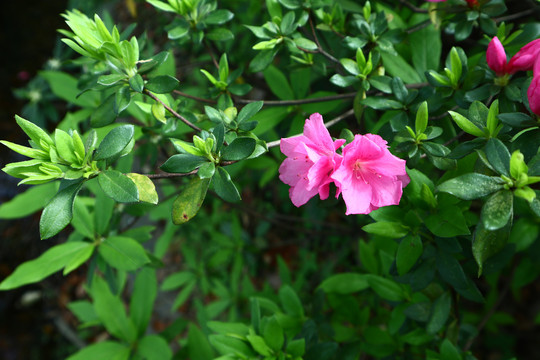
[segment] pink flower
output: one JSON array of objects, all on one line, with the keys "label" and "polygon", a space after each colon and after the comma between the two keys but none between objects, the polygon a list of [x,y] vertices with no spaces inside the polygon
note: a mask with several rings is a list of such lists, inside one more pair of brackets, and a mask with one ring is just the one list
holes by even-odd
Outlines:
[{"label": "pink flower", "polygon": [[540,54],[540,39],[536,39],[521,48],[510,60],[506,67],[509,74],[513,74],[518,71],[528,71],[533,70],[533,68],[535,61]]},{"label": "pink flower", "polygon": [[284,183],[291,186],[289,193],[292,203],[298,207],[304,204],[318,193],[322,200],[329,197],[329,185],[332,181],[330,176],[341,161],[341,156],[336,154],[336,150],[344,144],[345,140],[340,139],[333,141],[327,129],[324,125],[322,116],[315,112],[306,121],[304,127],[304,134],[294,137],[281,139],[280,149],[287,157],[279,168],[280,178]]},{"label": "pink flower", "polygon": [[[536,75],[537,76],[533,76],[533,79],[529,87],[527,92],[529,104],[531,111],[535,114],[539,116],[540,116],[540,76]],[[535,68],[539,67],[535,65]],[[538,60],[537,63],[539,63]]]},{"label": "pink flower", "polygon": [[343,158],[340,165],[331,177],[335,182],[338,189],[338,196],[341,192],[347,207],[346,215],[353,214],[367,214],[379,207],[398,204],[402,195],[402,190],[410,181],[405,168],[405,161],[391,154],[388,149],[387,142],[377,135],[368,134],[364,135],[356,135],[353,141],[343,149]]},{"label": "pink flower", "polygon": [[488,66],[498,75],[503,75],[507,72],[505,68],[507,63],[507,59],[506,54],[504,48],[499,39],[495,36],[490,42],[487,49],[486,54],[486,58]]}]

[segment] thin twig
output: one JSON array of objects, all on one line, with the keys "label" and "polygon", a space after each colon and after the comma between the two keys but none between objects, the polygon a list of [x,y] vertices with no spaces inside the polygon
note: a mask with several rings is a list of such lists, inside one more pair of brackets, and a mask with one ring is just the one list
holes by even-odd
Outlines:
[{"label": "thin twig", "polygon": [[521,17],[523,17],[534,13],[539,10],[537,9],[531,8],[521,12],[501,17],[493,19],[496,23],[502,22],[504,21],[515,20]]},{"label": "thin twig", "polygon": [[149,174],[143,174],[149,178],[154,179],[164,179],[169,178],[184,177],[193,175],[197,173],[199,169],[195,169],[187,173],[169,173]]},{"label": "thin twig", "polygon": [[[354,114],[354,109],[351,109],[346,112],[329,121],[324,124],[327,128],[334,125],[339,122],[348,117]],[[272,141],[267,143],[267,147],[270,148],[277,146],[281,145],[280,144],[281,139],[279,140]],[[300,134],[296,134],[298,135],[293,135],[295,136],[302,135]]]},{"label": "thin twig", "polygon": [[199,97],[182,92],[178,90],[173,90],[174,93],[180,96],[184,97],[201,102],[212,104],[216,104],[218,102],[216,101],[211,99],[207,99]]},{"label": "thin twig", "polygon": [[309,16],[309,22],[313,37],[316,44],[318,48],[319,53],[321,54],[330,60],[340,65],[340,61],[325,51],[322,47],[316,34],[315,28],[313,24],[312,18],[313,17]]},{"label": "thin twig", "polygon": [[217,60],[214,54],[214,52],[211,47],[207,42],[206,39],[203,41],[206,48],[208,52],[211,57],[212,61],[217,69],[219,69],[219,65]]},{"label": "thin twig", "polygon": [[431,20],[428,19],[418,24],[407,29],[406,32],[408,34],[418,31],[430,25],[431,24]]},{"label": "thin twig", "polygon": [[[352,91],[351,93],[347,93],[320,97],[303,99],[291,100],[262,100],[265,106],[282,106],[297,105],[314,103],[345,99],[349,99],[355,97],[357,93]],[[242,104],[247,104],[258,101],[258,100],[239,99],[235,99],[236,102]]]},{"label": "thin twig", "polygon": [[177,118],[194,130],[199,132],[203,130],[202,129],[193,124],[188,120],[181,115],[179,114],[170,107],[167,105],[162,101],[155,95],[146,89],[145,88],[144,92],[156,101],[163,105],[165,109],[166,109]]},{"label": "thin twig", "polygon": [[427,13],[428,11],[428,10],[417,7],[414,5],[405,0],[399,0],[399,2],[407,7],[413,11],[419,13]]}]

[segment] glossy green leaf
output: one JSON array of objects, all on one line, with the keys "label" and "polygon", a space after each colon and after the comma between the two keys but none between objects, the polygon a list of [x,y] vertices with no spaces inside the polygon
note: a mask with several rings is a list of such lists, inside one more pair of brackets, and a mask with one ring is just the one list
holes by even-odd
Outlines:
[{"label": "glossy green leaf", "polygon": [[213,185],[216,192],[220,197],[226,201],[234,202],[242,199],[238,190],[231,179],[229,174],[223,167],[219,166],[213,178]]},{"label": "glossy green leaf", "polygon": [[114,110],[115,102],[115,94],[113,94],[108,97],[97,107],[95,109],[91,114],[90,123],[93,128],[97,128],[105,126],[111,124],[117,118],[117,114]]},{"label": "glossy green leaf", "polygon": [[451,309],[452,300],[449,292],[444,292],[433,304],[431,311],[430,317],[426,326],[426,331],[430,334],[434,334],[438,332],[443,328],[449,317]]},{"label": "glossy green leaf", "polygon": [[197,213],[201,207],[204,201],[210,181],[210,179],[202,179],[198,177],[194,177],[187,186],[183,188],[181,192],[175,200],[172,207],[172,218],[174,224],[179,225],[191,220]]},{"label": "glossy green leaf", "polygon": [[438,186],[438,190],[440,191],[449,193],[463,200],[473,200],[490,194],[503,188],[504,182],[500,177],[492,177],[477,173],[469,173],[446,181]]},{"label": "glossy green leaf", "polygon": [[110,197],[117,202],[139,202],[139,192],[136,184],[127,176],[116,170],[105,170],[98,175],[99,184],[104,192]]},{"label": "glossy green leaf", "polygon": [[63,187],[61,183],[60,189],[45,207],[40,218],[40,235],[41,239],[47,239],[57,234],[70,223],[73,215],[73,204],[76,196],[82,186],[82,182],[67,183],[67,181]]},{"label": "glossy green leaf", "polygon": [[486,155],[489,162],[497,172],[504,175],[509,176],[510,160],[511,155],[506,146],[498,139],[494,138],[490,138],[487,142],[486,147]]},{"label": "glossy green leaf", "polygon": [[462,115],[456,112],[452,111],[448,111],[448,112],[451,116],[455,122],[461,129],[469,134],[479,137],[483,137],[485,136],[484,132],[468,119]]},{"label": "glossy green leaf", "polygon": [[111,130],[104,138],[101,142],[95,153],[94,158],[96,160],[108,160],[120,155],[125,148],[129,145],[133,138],[134,134],[134,125],[121,125]]},{"label": "glossy green leaf", "polygon": [[513,193],[509,190],[500,190],[489,197],[482,207],[481,216],[481,220],[485,229],[491,231],[499,229],[505,226],[510,220],[513,214]]},{"label": "glossy green leaf", "polygon": [[461,210],[456,206],[446,206],[437,213],[431,214],[425,219],[425,223],[428,229],[435,235],[440,237],[449,238],[460,235],[468,235],[470,232],[465,218]]},{"label": "glossy green leaf", "polygon": [[116,268],[122,270],[131,271],[136,270],[141,267],[150,262],[150,261],[143,247],[134,239],[122,236],[112,236],[105,239],[98,247],[99,254],[104,258],[107,263]]},{"label": "glossy green leaf", "polygon": [[374,223],[369,224],[362,227],[362,230],[368,233],[389,237],[394,238],[399,238],[404,236],[408,234],[408,229],[402,224],[397,222],[383,221],[379,221]]},{"label": "glossy green leaf", "polygon": [[154,93],[159,94],[164,94],[172,92],[178,86],[179,82],[176,78],[168,75],[158,75],[160,76],[153,77],[148,80],[145,86],[148,90]]},{"label": "glossy green leaf", "polygon": [[256,144],[256,140],[250,137],[237,137],[234,141],[224,148],[222,152],[222,157],[224,160],[235,161],[241,160],[247,158],[252,154],[255,149]]},{"label": "glossy green leaf", "polygon": [[199,167],[209,161],[203,157],[190,154],[177,154],[172,156],[160,167],[163,171],[171,173],[186,173],[191,171]]}]

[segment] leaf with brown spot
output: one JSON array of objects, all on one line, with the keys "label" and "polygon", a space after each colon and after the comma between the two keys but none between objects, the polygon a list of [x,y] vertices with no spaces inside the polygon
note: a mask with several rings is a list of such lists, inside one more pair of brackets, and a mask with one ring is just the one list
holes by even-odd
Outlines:
[{"label": "leaf with brown spot", "polygon": [[174,224],[179,225],[191,220],[198,212],[205,198],[210,181],[210,179],[201,179],[198,177],[194,177],[183,190],[174,201],[172,211],[172,219]]}]

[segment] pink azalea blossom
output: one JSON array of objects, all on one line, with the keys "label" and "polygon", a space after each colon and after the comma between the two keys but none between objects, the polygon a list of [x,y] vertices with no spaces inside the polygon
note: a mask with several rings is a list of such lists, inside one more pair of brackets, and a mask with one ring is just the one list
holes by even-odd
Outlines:
[{"label": "pink azalea blossom", "polygon": [[387,142],[378,135],[367,134],[365,135],[356,135],[353,141],[343,149],[343,158],[340,165],[331,177],[335,182],[338,189],[338,194],[342,194],[347,207],[346,214],[367,214],[379,207],[398,204],[402,195],[402,189],[411,181],[406,173],[405,161],[391,154],[388,149]]},{"label": "pink azalea blossom", "polygon": [[486,54],[486,58],[488,66],[498,75],[504,75],[506,72],[507,57],[504,48],[499,39],[495,36],[490,42],[487,49]]},{"label": "pink azalea blossom", "polygon": [[341,139],[333,141],[327,129],[324,125],[322,116],[316,112],[305,122],[303,135],[281,139],[280,149],[287,157],[279,168],[280,178],[284,183],[291,186],[289,193],[292,203],[298,207],[306,203],[318,193],[322,200],[329,197],[329,185],[332,181],[330,176],[341,161],[341,156],[335,152],[346,141]]},{"label": "pink azalea blossom", "polygon": [[[534,76],[532,81],[529,87],[527,92],[529,104],[531,111],[535,114],[539,116],[540,116],[540,76]],[[537,67],[535,64],[535,68]]]},{"label": "pink azalea blossom", "polygon": [[528,71],[533,70],[534,65],[536,60],[540,54],[540,39],[537,39],[524,46],[512,57],[507,65],[507,73],[512,74],[518,71]]}]

